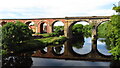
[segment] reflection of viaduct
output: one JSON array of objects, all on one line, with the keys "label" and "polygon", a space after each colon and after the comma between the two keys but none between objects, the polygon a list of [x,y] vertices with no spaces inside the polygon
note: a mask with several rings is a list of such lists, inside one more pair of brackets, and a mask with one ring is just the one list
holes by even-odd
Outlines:
[{"label": "reflection of viaduct", "polygon": [[[97,28],[102,22],[109,21],[111,16],[90,16],[86,17],[73,17],[57,18],[43,18],[27,19],[0,19],[0,22],[1,26],[8,22],[12,22],[16,23],[14,22],[18,21],[22,22],[28,25],[32,22],[34,22],[34,25],[30,26],[34,31],[36,33],[42,33],[43,31],[43,24],[46,23],[47,25],[47,33],[52,33],[53,29],[53,26],[55,22],[60,21],[64,23],[64,35],[69,38],[72,38],[72,33],[71,29],[74,24],[78,22],[84,21],[89,23],[90,24],[95,25],[93,26],[92,35],[92,41],[93,39],[92,49],[90,53],[86,55],[76,55],[78,54],[74,55],[72,54],[73,52],[70,46],[66,45],[65,46],[65,51],[63,55],[61,56],[56,56],[53,54],[52,53],[52,48],[50,47],[48,48],[48,52],[45,54],[41,54],[43,53],[38,51],[36,54],[32,55],[35,56],[47,57],[52,58],[59,58],[64,59],[62,58],[69,59],[84,59],[99,60],[97,61],[102,60],[110,60],[110,57],[100,54],[97,49]],[[69,43],[64,43],[67,44]]]}]

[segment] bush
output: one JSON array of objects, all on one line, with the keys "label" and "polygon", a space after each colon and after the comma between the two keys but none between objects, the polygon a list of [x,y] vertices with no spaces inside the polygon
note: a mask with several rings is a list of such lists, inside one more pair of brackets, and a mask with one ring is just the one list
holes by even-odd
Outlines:
[{"label": "bush", "polygon": [[26,24],[22,23],[17,21],[15,24],[12,22],[10,22],[6,24],[2,27],[2,45],[3,49],[10,51],[11,51],[15,50],[13,49],[16,45],[17,46],[27,40],[30,40],[32,37],[32,32],[33,34],[32,30],[30,30]]}]

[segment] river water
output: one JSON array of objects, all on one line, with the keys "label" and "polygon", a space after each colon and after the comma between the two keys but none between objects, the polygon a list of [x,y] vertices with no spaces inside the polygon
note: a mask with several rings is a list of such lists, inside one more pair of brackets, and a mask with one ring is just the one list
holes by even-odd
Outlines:
[{"label": "river water", "polygon": [[[42,58],[38,58],[32,57],[33,63],[32,67],[37,66],[108,66],[109,67],[110,66],[110,62],[97,62],[83,61],[70,60],[52,59]],[[89,36],[88,38],[84,38],[84,42],[85,41],[82,45],[82,47],[81,45],[81,44],[76,44],[79,46],[80,45],[81,47],[80,47],[73,46],[73,49],[76,53],[81,54],[85,54],[90,52],[91,50],[91,46],[92,44],[91,39]],[[112,54],[107,52],[109,51],[107,48],[106,43],[101,41],[102,40],[104,40],[104,38],[99,38],[97,41],[97,47],[100,53],[101,53],[105,55],[110,55]],[[60,53],[63,53],[64,51],[64,47],[62,47],[62,49]]]},{"label": "river water", "polygon": [[[98,68],[98,66],[100,66],[99,68],[120,68],[120,61],[104,62],[99,62],[93,61],[95,62],[87,61],[81,60],[83,61],[77,60],[72,60],[56,59],[40,58],[32,57],[28,57],[24,56],[26,57],[14,56],[9,56],[5,58],[4,57],[3,65],[2,63],[3,67],[1,68],[10,68],[11,65],[11,68],[23,68],[21,67],[25,66],[25,68],[36,68],[36,67],[38,68],[42,66],[60,66],[58,67],[63,66],[82,66],[86,67],[87,65],[87,68],[91,67]],[[83,38],[83,41],[82,41],[72,44],[73,51],[79,54],[85,54],[90,52],[91,50],[91,44],[92,46],[91,38],[89,37],[87,38]],[[109,46],[105,44],[107,43],[103,41],[106,39],[102,38],[99,38],[97,41],[97,48],[99,52],[105,55],[111,55],[111,53],[108,53],[109,49]],[[63,46],[61,46],[57,48],[54,47],[54,51],[58,54],[60,54],[64,52],[64,43]],[[46,48],[43,50],[47,51]],[[118,67],[115,67],[116,66]]]}]

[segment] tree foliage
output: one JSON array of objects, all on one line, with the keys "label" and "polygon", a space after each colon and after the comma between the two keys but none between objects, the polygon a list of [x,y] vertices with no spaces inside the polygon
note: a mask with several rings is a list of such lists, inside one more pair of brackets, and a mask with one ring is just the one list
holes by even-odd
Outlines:
[{"label": "tree foliage", "polygon": [[54,30],[53,28],[54,33],[57,33],[59,35],[64,35],[64,26],[54,26]]},{"label": "tree foliage", "polygon": [[106,32],[107,32],[109,27],[108,26],[108,22],[104,22],[106,23],[102,23],[102,24],[98,26],[98,37],[101,38],[106,38]]},{"label": "tree foliage", "polygon": [[4,50],[4,48],[7,49],[12,50],[12,47],[17,46],[27,40],[31,39],[32,35],[32,30],[29,29],[28,26],[23,23],[17,21],[15,24],[12,22],[10,22],[6,24],[2,27],[2,45]]},{"label": "tree foliage", "polygon": [[72,31],[73,35],[79,35],[83,34],[82,29],[83,29],[83,25],[81,24],[76,24],[72,27]]},{"label": "tree foliage", "polygon": [[[109,28],[110,28],[109,31],[107,32],[107,35],[109,38],[111,43],[110,45],[112,49],[112,50],[110,51],[114,57],[115,56],[115,59],[119,59],[118,56],[120,56],[120,15],[113,15],[111,19],[110,25]],[[110,27],[111,26],[111,27]],[[108,33],[109,32],[109,33]]]},{"label": "tree foliage", "polygon": [[114,8],[113,6],[113,10],[117,11],[115,12],[120,12],[120,6],[117,7],[116,5]]},{"label": "tree foliage", "polygon": [[106,38],[106,44],[109,45],[111,50],[110,53],[112,53],[112,54],[116,60],[120,59],[120,15],[114,15],[111,17],[111,21],[108,22],[100,25],[98,28],[98,36],[104,38]]},{"label": "tree foliage", "polygon": [[[105,44],[109,45],[111,50],[109,52],[113,54],[111,55],[113,55],[115,60],[120,60],[120,15],[114,15],[111,17],[111,21],[110,21],[106,23],[100,25],[102,26],[99,26],[98,31],[99,38],[100,37],[106,38],[107,43]],[[114,8],[113,6],[113,10],[117,11],[115,12],[120,12],[120,6],[117,7],[116,5]]]},{"label": "tree foliage", "polygon": [[83,28],[83,32],[85,37],[91,37],[92,31],[92,25],[85,25]]}]

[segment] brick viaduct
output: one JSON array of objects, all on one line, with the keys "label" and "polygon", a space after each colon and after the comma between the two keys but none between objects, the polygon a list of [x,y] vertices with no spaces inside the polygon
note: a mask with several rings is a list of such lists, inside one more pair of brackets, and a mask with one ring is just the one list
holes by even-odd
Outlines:
[{"label": "brick viaduct", "polygon": [[[58,18],[41,18],[27,19],[0,19],[0,24],[1,26],[5,24],[6,23],[10,22],[14,22],[14,24],[17,20],[18,21],[22,22],[26,24],[31,24],[29,23],[34,22],[34,25],[32,26],[31,27],[35,33],[42,33],[43,31],[43,24],[46,23],[47,25],[47,33],[52,33],[53,31],[53,24],[54,26],[55,22],[60,21],[64,23],[64,33],[66,37],[72,37],[72,33],[71,29],[74,24],[78,22],[84,21],[90,24],[94,24],[95,26],[95,28],[98,28],[96,27],[102,23],[102,22],[109,21],[111,16],[87,16],[85,17],[72,17]],[[93,34],[95,34],[96,33],[93,29]]]},{"label": "brick viaduct", "polygon": [[67,42],[63,45],[65,45],[65,50],[63,54],[61,55],[55,55],[57,54],[53,53],[53,51],[52,47],[48,47],[47,49],[47,53],[46,53],[42,50],[41,50],[36,51],[36,53],[32,55],[36,57],[51,58],[66,59],[80,60],[84,60],[97,61],[95,60],[100,61],[109,61],[111,60],[111,56],[107,56],[100,53],[97,49],[97,29],[100,24],[107,21],[110,21],[111,16],[87,16],[85,17],[73,17],[57,18],[43,18],[27,19],[0,19],[0,23],[2,27],[5,23],[11,22],[15,22],[14,23],[17,21],[23,22],[24,23],[28,25],[29,24],[32,22],[34,22],[34,25],[33,26],[29,26],[34,30],[35,33],[42,33],[43,29],[43,24],[46,23],[47,25],[47,33],[52,33],[53,31],[53,24],[54,26],[55,22],[60,21],[64,23],[64,35],[69,38],[70,38],[74,37],[72,36],[72,32],[71,29],[74,24],[78,22],[84,21],[90,24],[94,25],[92,31],[92,49],[90,53],[83,55],[79,55],[75,53],[72,49],[72,47],[71,47],[69,42]]}]

